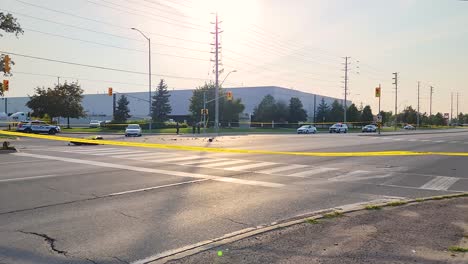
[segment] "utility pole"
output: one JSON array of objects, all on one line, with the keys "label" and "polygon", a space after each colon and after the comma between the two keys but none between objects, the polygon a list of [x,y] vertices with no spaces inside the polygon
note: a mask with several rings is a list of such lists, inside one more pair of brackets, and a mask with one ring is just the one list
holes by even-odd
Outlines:
[{"label": "utility pole", "polygon": [[451,105],[450,120],[450,125],[453,121],[453,92],[451,92]]},{"label": "utility pole", "polygon": [[398,93],[398,73],[396,72],[392,74],[395,76],[392,79],[394,80],[395,90],[395,120],[394,129],[396,132],[397,128],[398,115],[397,111]]},{"label": "utility pole", "polygon": [[432,96],[434,92],[434,87],[432,86],[430,86],[430,116],[432,116]]},{"label": "utility pole", "polygon": [[350,57],[344,57],[345,61],[345,67],[344,72],[345,70],[344,83],[345,92],[344,95],[344,104],[343,102],[344,110],[344,123],[348,122],[347,121],[347,102],[348,84],[348,68],[349,62],[348,64],[348,59],[350,59]]},{"label": "utility pole", "polygon": [[460,123],[459,116],[459,107],[458,109],[459,101],[459,94],[457,91],[457,96],[456,111],[457,111],[456,114],[457,119],[457,123]]},{"label": "utility pole", "polygon": [[211,44],[215,46],[215,52],[214,50],[215,56],[215,106],[215,129],[217,136],[219,132],[219,72],[219,49],[220,51],[219,42],[219,34],[223,32],[219,30],[219,26],[218,15],[216,12],[215,28],[215,32],[211,32],[215,35],[215,44]]},{"label": "utility pole", "polygon": [[420,83],[418,80],[418,91],[417,106],[417,127],[421,126],[420,125]]}]

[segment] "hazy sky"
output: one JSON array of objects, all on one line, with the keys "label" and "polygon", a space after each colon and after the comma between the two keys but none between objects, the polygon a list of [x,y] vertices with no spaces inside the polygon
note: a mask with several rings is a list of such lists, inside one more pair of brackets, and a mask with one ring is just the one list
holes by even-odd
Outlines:
[{"label": "hazy sky", "polygon": [[[450,92],[460,93],[459,110],[468,112],[468,1],[446,0],[216,0],[0,0],[0,10],[10,12],[20,21],[25,33],[17,38],[9,33],[0,38],[0,50],[38,57],[146,73],[148,65],[147,41],[130,27],[137,27],[150,37],[152,42],[152,61],[154,86],[163,77],[171,89],[193,88],[214,79],[212,57],[213,25],[214,17],[212,13],[218,11],[221,22],[222,63],[225,70],[220,79],[224,78],[227,72],[236,69],[225,82],[223,87],[273,85],[342,98],[344,94],[343,83],[344,56],[350,56],[349,98],[358,104],[369,104],[376,110],[378,101],[374,97],[374,88],[381,82],[383,91],[382,109],[394,110],[394,88],[392,84],[392,72],[400,72],[398,109],[417,104],[417,81],[421,81],[421,112],[429,112],[429,85],[435,86],[433,112],[450,112]],[[79,81],[86,93],[105,93],[109,86],[120,92],[147,91],[147,75],[95,69],[38,60],[12,55],[16,64],[13,68],[14,76],[10,78],[10,91],[7,96],[19,96],[32,95],[36,86],[51,86],[57,83],[57,75],[64,81]]]}]

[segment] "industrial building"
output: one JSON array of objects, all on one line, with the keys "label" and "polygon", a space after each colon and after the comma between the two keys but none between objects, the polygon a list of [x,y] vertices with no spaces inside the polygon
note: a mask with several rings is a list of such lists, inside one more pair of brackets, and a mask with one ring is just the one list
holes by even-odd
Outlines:
[{"label": "industrial building", "polygon": [[[323,97],[328,106],[335,100],[342,102],[342,99],[329,97],[276,86],[261,86],[259,87],[246,87],[226,88],[224,89],[232,91],[235,98],[241,98],[242,102],[245,106],[244,114],[249,115],[253,113],[254,109],[266,95],[270,94],[278,101],[283,101],[288,104],[291,97],[299,97],[309,117],[309,121],[314,121],[316,110]],[[89,123],[90,120],[112,120],[113,102],[112,96],[105,94],[85,94],[82,103],[83,107],[87,113],[87,117],[76,120],[71,120],[71,123],[78,124],[82,124]],[[183,90],[170,90],[170,103],[172,107],[172,111],[171,116],[182,117],[188,117],[190,114],[189,110],[190,100],[193,93],[193,89],[185,89]],[[149,108],[148,101],[148,92],[133,92],[124,94],[128,96],[130,113],[133,118],[144,118],[148,116]],[[26,112],[31,111],[25,105],[29,98],[27,97],[14,97],[10,98],[4,98],[0,100],[0,108],[7,113]],[[346,104],[351,105],[350,100]]]}]

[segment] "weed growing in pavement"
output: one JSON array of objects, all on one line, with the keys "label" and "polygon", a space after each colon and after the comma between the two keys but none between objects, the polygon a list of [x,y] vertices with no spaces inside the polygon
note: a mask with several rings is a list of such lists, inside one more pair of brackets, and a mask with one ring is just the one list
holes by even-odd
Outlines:
[{"label": "weed growing in pavement", "polygon": [[461,247],[457,246],[452,246],[448,248],[449,251],[454,252],[461,252],[463,253],[468,252],[468,248]]},{"label": "weed growing in pavement", "polygon": [[338,211],[334,211],[336,212],[328,213],[323,215],[324,218],[332,218],[339,217],[343,216],[343,213]]},{"label": "weed growing in pavement", "polygon": [[317,224],[320,222],[318,220],[314,219],[307,219],[306,222],[310,224]]},{"label": "weed growing in pavement", "polygon": [[388,203],[385,205],[390,206],[399,206],[407,204],[409,202],[403,201],[396,201]]},{"label": "weed growing in pavement", "polygon": [[370,210],[378,210],[382,209],[382,207],[377,205],[367,205],[365,208],[365,209]]},{"label": "weed growing in pavement", "polygon": [[450,197],[439,196],[435,196],[435,197],[430,198],[433,200],[440,200],[445,199]]},{"label": "weed growing in pavement", "polygon": [[414,200],[417,202],[423,202],[426,200],[422,198],[419,198]]}]

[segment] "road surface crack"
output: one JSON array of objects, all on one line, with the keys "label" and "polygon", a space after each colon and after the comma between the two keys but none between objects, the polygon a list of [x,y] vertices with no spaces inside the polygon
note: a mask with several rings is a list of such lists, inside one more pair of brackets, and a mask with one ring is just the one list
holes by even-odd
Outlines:
[{"label": "road surface crack", "polygon": [[138,219],[139,221],[139,218],[134,216],[123,213],[124,212],[117,211],[118,213],[129,218]]},{"label": "road surface crack", "polygon": [[86,258],[84,259],[94,264],[99,264],[97,262],[88,258]]},{"label": "road surface crack", "polygon": [[57,249],[56,246],[56,239],[52,238],[49,235],[33,232],[20,231],[22,230],[18,231],[24,234],[33,235],[38,236],[44,239],[51,249],[53,251],[57,253],[62,255],[67,256],[68,252],[61,250]]},{"label": "road surface crack", "polygon": [[227,217],[220,217],[222,218],[230,221],[234,223],[246,226],[250,226],[249,224],[237,221]]},{"label": "road surface crack", "polygon": [[112,257],[115,259],[121,262],[126,264],[130,264],[130,262],[123,260],[118,257]]}]

